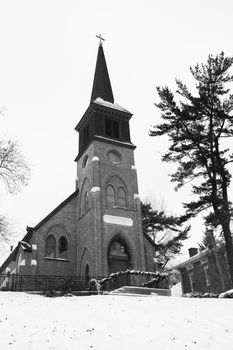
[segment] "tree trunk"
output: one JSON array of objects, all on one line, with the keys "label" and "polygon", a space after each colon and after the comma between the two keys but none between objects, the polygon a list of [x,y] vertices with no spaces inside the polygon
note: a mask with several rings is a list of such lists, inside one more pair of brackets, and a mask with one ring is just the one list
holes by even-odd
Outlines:
[{"label": "tree trunk", "polygon": [[226,223],[224,223],[221,225],[223,229],[224,238],[225,238],[227,258],[229,267],[229,272],[230,272],[232,287],[233,285],[233,246],[231,234],[230,227],[230,225]]},{"label": "tree trunk", "polygon": [[231,218],[229,206],[228,193],[228,188],[226,170],[221,158],[220,155],[218,139],[217,137],[215,141],[216,156],[218,164],[218,167],[219,173],[221,177],[222,203],[221,214],[219,220],[222,227],[226,245],[226,250],[229,268],[231,279],[231,283],[233,287],[233,245],[230,227]]},{"label": "tree trunk", "polygon": [[225,292],[226,290],[224,278],[221,265],[219,259],[218,252],[216,246],[216,242],[214,238],[213,247],[214,255],[215,257],[216,267],[220,280],[222,292]]}]

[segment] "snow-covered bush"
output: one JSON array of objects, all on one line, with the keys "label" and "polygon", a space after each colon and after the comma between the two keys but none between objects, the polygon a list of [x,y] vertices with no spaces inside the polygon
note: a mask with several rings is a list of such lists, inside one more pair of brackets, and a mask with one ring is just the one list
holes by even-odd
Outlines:
[{"label": "snow-covered bush", "polygon": [[[146,276],[150,278],[149,282],[153,281],[153,286],[156,287],[160,280],[161,281],[165,280],[168,278],[168,274],[166,273],[152,272],[136,270],[128,270],[124,271],[120,271],[115,273],[111,273],[109,277],[105,278],[101,279],[103,280],[91,279],[89,282],[89,289],[93,287],[97,289],[99,295],[101,292],[101,290],[104,283],[108,281],[115,280],[121,275],[127,275],[125,274],[132,275],[137,275]],[[141,286],[147,287],[147,283],[144,283],[145,284]]]},{"label": "snow-covered bush", "polygon": [[219,294],[215,293],[210,293],[204,292],[206,293],[200,292],[190,292],[192,293],[187,293],[183,295],[184,297],[193,298],[218,298],[219,296]]},{"label": "snow-covered bush", "polygon": [[233,289],[232,289],[230,290],[229,290],[220,294],[219,297],[220,298],[233,298]]}]

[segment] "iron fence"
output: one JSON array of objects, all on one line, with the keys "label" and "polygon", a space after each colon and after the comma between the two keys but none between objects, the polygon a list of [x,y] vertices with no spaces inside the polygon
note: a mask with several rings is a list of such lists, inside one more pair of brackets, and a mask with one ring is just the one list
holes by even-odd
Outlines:
[{"label": "iron fence", "polygon": [[[93,291],[97,288],[94,286],[90,286],[89,282],[91,279],[95,279],[100,280],[107,276],[65,276],[43,275],[2,274],[0,277],[0,291],[38,291],[45,292],[54,290],[57,291]],[[118,288],[124,285],[133,286],[141,286],[150,279],[150,277],[144,276],[137,276],[126,274],[119,277],[113,280],[107,280],[102,286],[103,290],[110,291]]]},{"label": "iron fence", "polygon": [[87,290],[89,286],[89,279],[85,276],[65,276],[43,275],[26,275],[9,274],[5,275],[0,275],[0,290],[5,291],[44,291],[44,292],[53,290],[60,291],[76,291]]}]

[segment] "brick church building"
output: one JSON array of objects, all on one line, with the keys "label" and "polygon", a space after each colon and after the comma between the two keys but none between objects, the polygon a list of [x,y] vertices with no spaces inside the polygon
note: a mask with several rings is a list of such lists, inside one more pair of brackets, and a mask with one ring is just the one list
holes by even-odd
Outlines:
[{"label": "brick church building", "polygon": [[[142,227],[140,201],[138,192],[137,175],[134,159],[134,152],[135,146],[131,141],[129,124],[132,114],[126,109],[115,103],[112,90],[102,44],[100,39],[90,104],[75,128],[79,135],[79,150],[75,161],[77,165],[77,173],[76,188],[74,192],[34,227],[27,227],[27,232],[0,268],[0,274],[17,275],[30,275],[41,276],[45,275],[62,276],[107,276],[113,272],[129,269],[151,271],[155,270],[153,258],[154,254],[153,242],[143,234]],[[7,284],[7,278],[0,285]]]}]

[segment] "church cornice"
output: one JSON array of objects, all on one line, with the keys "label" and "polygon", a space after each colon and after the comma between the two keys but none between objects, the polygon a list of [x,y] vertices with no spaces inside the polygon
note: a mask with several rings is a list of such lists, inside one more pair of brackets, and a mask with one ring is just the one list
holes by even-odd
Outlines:
[{"label": "church cornice", "polygon": [[88,121],[90,117],[94,112],[98,112],[109,117],[115,117],[120,118],[124,120],[130,120],[133,114],[121,107],[123,109],[117,109],[111,106],[120,106],[115,104],[115,105],[103,100],[102,99],[103,103],[101,103],[101,99],[97,99],[97,101],[93,101],[89,106],[81,119],[75,128],[75,130],[79,132]]}]

